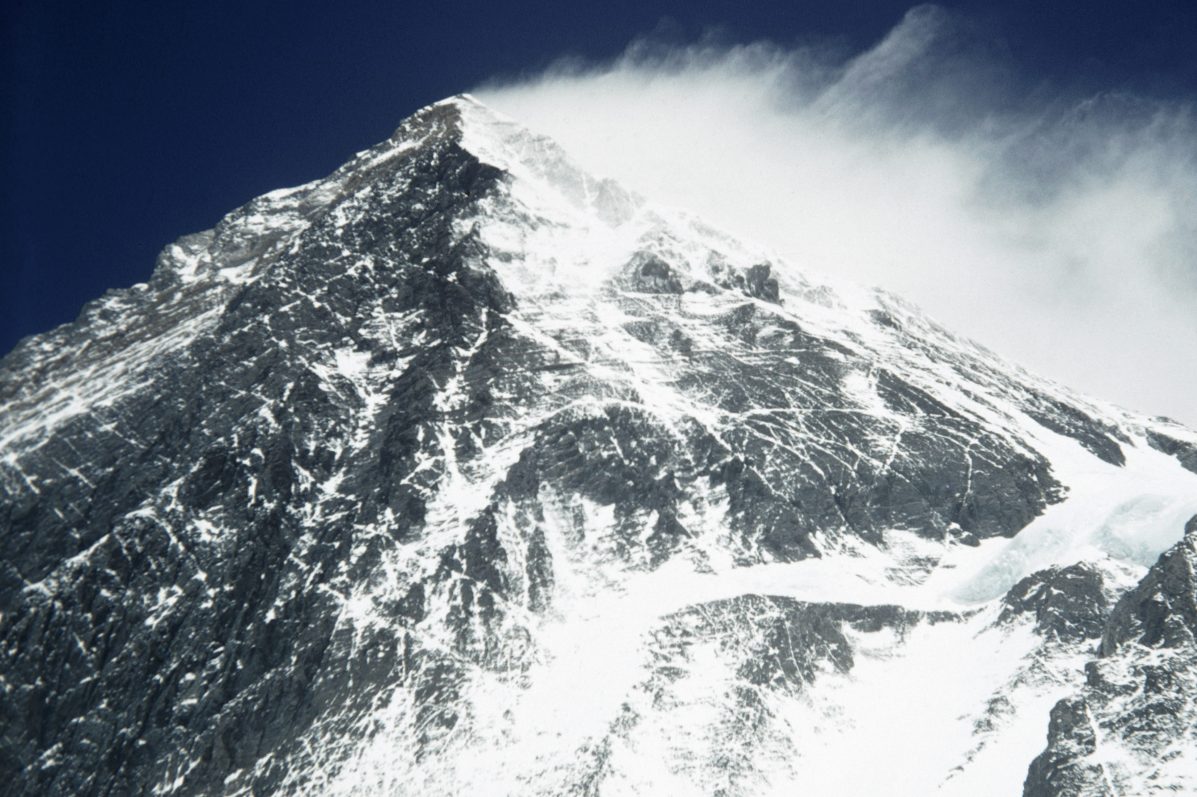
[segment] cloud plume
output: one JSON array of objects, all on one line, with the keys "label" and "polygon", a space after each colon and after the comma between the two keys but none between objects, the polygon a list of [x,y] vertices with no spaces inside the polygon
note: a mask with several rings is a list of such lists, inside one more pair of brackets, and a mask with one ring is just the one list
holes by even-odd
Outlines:
[{"label": "cloud plume", "polygon": [[656,201],[687,208],[738,235],[770,246],[800,269],[882,286],[911,299],[949,326],[1047,377],[1149,414],[1164,414],[1197,426],[1197,371],[1190,363],[1197,347],[1197,127],[1187,102],[1149,99],[1113,90],[1084,93],[1041,85],[989,45],[983,31],[935,6],[916,7],[883,40],[864,52],[846,54],[822,43],[788,48],[768,43],[667,45],[648,39],[634,43],[620,57],[603,64],[563,62],[540,74],[493,82],[474,91],[484,102],[557,139],[590,170],[619,180]]}]

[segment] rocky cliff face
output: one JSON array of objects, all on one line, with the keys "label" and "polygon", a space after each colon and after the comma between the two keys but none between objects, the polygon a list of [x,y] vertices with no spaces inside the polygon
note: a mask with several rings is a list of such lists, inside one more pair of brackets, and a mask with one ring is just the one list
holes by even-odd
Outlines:
[{"label": "rocky cliff face", "polygon": [[1124,594],[1109,615],[1102,634],[1099,657],[1086,665],[1086,681],[1078,693],[1062,700],[1052,709],[1047,748],[1032,764],[1023,793],[1029,797],[1073,795],[1162,794],[1188,793],[1197,790],[1197,699],[1197,520],[1195,516],[1186,526],[1184,539],[1165,552],[1136,586]]},{"label": "rocky cliff face", "polygon": [[882,293],[828,285],[694,220],[583,173],[552,143],[462,97],[429,107],[325,180],[264,196],[166,249],[150,282],[89,304],[77,322],[26,341],[0,363],[0,651],[0,771],[14,794],[765,794],[802,784],[813,793],[1016,793],[1032,759],[1027,794],[1065,794],[1091,771],[1077,700],[1152,726],[1135,749],[1177,753],[1152,783],[1178,784],[1193,755],[1164,741],[1193,705],[1179,662],[1148,707],[1099,698],[1122,688],[1095,686],[1111,662],[1191,648],[1192,593],[1175,593],[1179,565],[1158,565],[1120,599],[1197,508],[1196,434],[1163,420],[1139,419],[1020,372]]}]

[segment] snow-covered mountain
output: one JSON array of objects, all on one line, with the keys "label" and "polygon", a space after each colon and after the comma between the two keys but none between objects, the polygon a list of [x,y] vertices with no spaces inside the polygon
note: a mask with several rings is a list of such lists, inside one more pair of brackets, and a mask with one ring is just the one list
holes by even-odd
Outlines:
[{"label": "snow-covered mountain", "polygon": [[463,96],[428,107],[325,180],[263,196],[165,250],[150,282],[90,303],[77,322],[25,341],[0,364],[0,717],[0,772],[11,794],[310,795],[1059,795],[1197,793],[1197,434],[1165,419],[1144,419],[1023,372],[881,292],[838,285],[582,171],[555,145]]}]

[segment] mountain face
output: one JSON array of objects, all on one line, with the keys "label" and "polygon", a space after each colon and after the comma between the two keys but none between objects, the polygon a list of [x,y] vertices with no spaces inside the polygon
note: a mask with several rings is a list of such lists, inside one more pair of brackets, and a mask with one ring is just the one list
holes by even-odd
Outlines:
[{"label": "mountain face", "polygon": [[0,363],[0,717],[0,772],[12,795],[526,795],[991,794],[1062,795],[1175,793],[1197,791],[1197,522],[1197,448],[1197,435],[1165,419],[1143,419],[1032,376],[946,331],[891,295],[827,283],[679,212],[654,207],[616,184],[587,175],[555,145],[463,96],[428,107],[325,180],[263,196],[165,250],[150,281],[90,303],[76,322],[25,341]]}]

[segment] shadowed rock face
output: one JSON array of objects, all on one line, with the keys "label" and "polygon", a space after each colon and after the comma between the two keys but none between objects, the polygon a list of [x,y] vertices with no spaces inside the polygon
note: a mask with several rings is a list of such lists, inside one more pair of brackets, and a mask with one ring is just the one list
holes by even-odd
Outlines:
[{"label": "shadowed rock face", "polygon": [[[427,137],[410,157],[342,175],[327,205],[277,243],[259,240],[257,219],[285,215],[268,200],[258,200],[230,216],[205,240],[211,269],[234,268],[246,256],[257,258],[260,278],[249,284],[186,284],[169,248],[151,286],[111,298],[47,340],[30,340],[4,363],[4,392],[14,403],[44,380],[47,395],[96,389],[89,372],[110,368],[104,347],[152,345],[205,311],[213,316],[193,337],[159,353],[139,377],[110,376],[123,394],[40,433],[19,451],[19,483],[6,471],[3,526],[6,554],[0,575],[6,716],[2,769],[16,778],[16,794],[141,793],[186,774],[185,791],[217,793],[230,773],[281,749],[332,706],[350,715],[369,706],[372,691],[407,675],[417,684],[435,680],[445,665],[417,648],[403,629],[421,618],[423,586],[417,581],[390,608],[397,623],[378,633],[353,634],[338,620],[348,585],[369,578],[382,550],[420,527],[427,486],[440,477],[441,459],[416,475],[416,463],[438,449],[429,427],[448,413],[435,407],[436,388],[455,374],[455,355],[512,301],[492,274],[469,268],[470,239],[453,240],[453,217],[497,187],[499,175],[437,132],[456,123],[446,108],[407,123],[402,137]],[[333,372],[340,357],[388,371],[376,384],[377,407],[366,408],[363,386]],[[470,406],[509,378],[478,380],[476,395],[452,412],[464,437],[490,420]],[[445,572],[487,557],[485,530],[443,554]],[[24,364],[38,362],[34,349],[69,360],[44,374]],[[485,598],[462,593],[456,609],[464,614],[486,611]],[[79,387],[53,384],[82,372]],[[342,489],[322,491],[337,474]],[[88,320],[111,315],[109,328]]]},{"label": "shadowed rock face", "polygon": [[1101,653],[1104,658],[1115,655],[1120,647],[1131,642],[1150,648],[1168,648],[1193,647],[1197,627],[1197,521],[1195,516],[1186,524],[1184,540],[1162,555],[1138,586],[1122,597],[1114,608],[1102,638]]},{"label": "shadowed rock face", "polygon": [[1101,765],[1090,760],[1097,749],[1097,738],[1087,704],[1082,698],[1063,699],[1052,708],[1048,732],[1049,750],[1032,761],[1024,789],[1024,797],[1081,797],[1086,794],[1101,797],[1114,797]]},{"label": "shadowed rock face", "polygon": [[[558,637],[606,595],[644,595],[628,654],[639,669],[601,731],[571,747],[550,738],[510,793],[588,793],[618,779],[612,750],[645,734],[669,737],[667,706],[692,708],[711,733],[676,765],[710,794],[759,791],[762,749],[786,758],[776,701],[853,670],[859,635],[899,639],[909,630],[963,615],[731,591],[700,579],[692,589],[634,591],[643,579],[681,568],[689,576],[887,550],[887,534],[898,530],[945,549],[1015,534],[1067,492],[1028,427],[1075,441],[1112,467],[1124,462],[1122,428],[949,334],[889,297],[870,294],[863,310],[695,221],[663,215],[616,186],[581,173],[551,144],[461,98],[429,107],[325,180],[255,199],[215,227],[167,247],[150,282],[88,304],[77,322],[25,341],[0,364],[0,717],[0,773],[12,794],[399,794],[418,782],[428,794],[470,791],[466,763],[504,746],[548,720],[524,713],[570,649]],[[1081,566],[1024,579],[1005,600],[1010,618],[1032,614],[1041,634],[1069,642],[1092,639],[1106,611],[1098,576]],[[1184,647],[1178,573],[1157,565],[1160,577],[1104,627],[1111,643]],[[714,713],[683,688],[687,671],[728,673]]]},{"label": "shadowed rock face", "polygon": [[1151,446],[1160,451],[1176,458],[1190,471],[1197,472],[1197,446],[1190,442],[1179,440],[1159,431],[1148,431],[1147,439]]},{"label": "shadowed rock face", "polygon": [[1163,554],[1138,585],[1126,593],[1112,609],[1101,636],[1100,657],[1086,666],[1086,683],[1078,695],[1061,700],[1052,710],[1046,749],[1031,763],[1024,789],[1026,797],[1052,797],[1138,793],[1183,793],[1197,786],[1197,776],[1192,765],[1192,751],[1197,740],[1197,578],[1197,516],[1187,523],[1183,540]]},{"label": "shadowed rock face", "polygon": [[1036,630],[1048,638],[1071,642],[1101,638],[1109,611],[1101,571],[1085,562],[1061,568],[1053,568],[1035,573],[1019,581],[1003,599],[1003,609],[998,621],[1007,623],[1017,616],[1028,615],[1034,618]]}]

